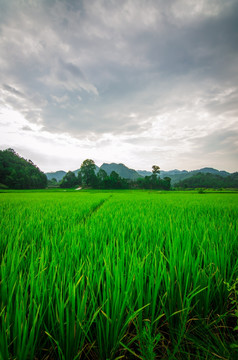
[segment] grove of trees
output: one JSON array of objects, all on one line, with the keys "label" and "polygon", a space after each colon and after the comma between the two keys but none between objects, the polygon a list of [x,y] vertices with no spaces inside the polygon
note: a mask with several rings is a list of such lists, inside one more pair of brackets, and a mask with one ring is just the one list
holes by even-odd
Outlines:
[{"label": "grove of trees", "polygon": [[[153,164],[152,171],[152,175],[136,179],[138,180],[132,180],[121,178],[117,172],[113,171],[108,175],[105,170],[101,169],[96,173],[96,166],[93,160],[87,158],[81,165],[80,169],[75,176],[75,172],[69,171],[59,183],[54,179],[48,180],[48,185],[52,187],[71,188],[81,186],[85,188],[104,189],[160,189],[169,190],[171,187],[170,178],[161,179],[159,176],[160,170],[159,166]],[[0,187],[14,189],[41,189],[47,187],[47,177],[31,160],[27,160],[23,158],[12,149],[9,149],[0,151]]]},{"label": "grove of trees", "polygon": [[79,183],[78,179],[72,171],[69,171],[63,178],[60,184],[60,187],[63,188],[72,188],[78,185]]},{"label": "grove of trees", "polygon": [[184,189],[191,188],[191,189],[196,188],[213,188],[217,189],[222,188],[238,188],[238,174],[237,172],[232,174],[225,177],[216,174],[206,173],[202,173],[200,172],[175,184],[175,188],[176,187]]},{"label": "grove of trees", "polygon": [[5,150],[0,150],[0,186],[13,189],[39,189],[47,187],[47,178],[45,174],[30,160],[26,160],[23,158],[12,149],[7,149]]},{"label": "grove of trees", "polygon": [[167,178],[162,179],[159,177],[160,169],[158,165],[153,165],[152,170],[152,175],[143,178],[139,178],[136,180],[132,180],[121,178],[117,172],[113,171],[108,175],[104,169],[100,169],[96,175],[96,166],[93,160],[87,158],[82,164],[77,176],[72,172],[70,171],[65,175],[60,184],[60,187],[64,188],[68,188],[72,187],[81,186],[88,188],[103,189],[145,189],[155,189],[170,190],[171,186],[171,179],[167,177]]}]

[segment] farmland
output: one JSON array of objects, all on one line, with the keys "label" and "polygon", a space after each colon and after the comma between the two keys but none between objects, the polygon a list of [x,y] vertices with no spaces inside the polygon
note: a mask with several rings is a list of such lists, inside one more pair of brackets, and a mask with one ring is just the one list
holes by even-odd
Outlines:
[{"label": "farmland", "polygon": [[238,194],[226,193],[209,193],[205,194],[176,192],[121,191],[43,192],[16,192],[0,194],[0,254],[1,258],[0,281],[0,359],[70,360],[83,359],[101,360],[130,359],[236,359],[238,349],[235,310],[237,303],[235,283],[238,276]]}]

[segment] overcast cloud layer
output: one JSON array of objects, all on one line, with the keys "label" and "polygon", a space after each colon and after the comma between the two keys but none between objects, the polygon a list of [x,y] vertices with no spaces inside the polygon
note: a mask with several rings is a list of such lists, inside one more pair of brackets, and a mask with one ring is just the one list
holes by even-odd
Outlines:
[{"label": "overcast cloud layer", "polygon": [[84,159],[91,158],[99,165],[103,162],[120,162],[137,169],[149,169],[154,163],[166,170],[174,168],[193,169],[210,166],[231,171],[237,171],[238,142],[238,0],[118,0],[86,0],[0,0],[0,148],[12,147],[25,157],[31,158],[43,171],[78,168]]}]

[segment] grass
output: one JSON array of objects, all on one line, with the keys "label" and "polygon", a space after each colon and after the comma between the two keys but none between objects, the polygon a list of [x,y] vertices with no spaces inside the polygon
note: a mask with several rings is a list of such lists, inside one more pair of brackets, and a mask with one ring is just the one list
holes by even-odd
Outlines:
[{"label": "grass", "polygon": [[63,360],[90,359],[94,360],[119,359],[236,359],[238,355],[237,331],[233,330],[237,325],[237,298],[235,286],[238,268],[238,244],[237,240],[238,198],[236,194],[212,194],[136,191],[41,192],[8,192],[0,194],[0,256],[1,260],[0,275],[0,359],[39,360],[59,359]]}]

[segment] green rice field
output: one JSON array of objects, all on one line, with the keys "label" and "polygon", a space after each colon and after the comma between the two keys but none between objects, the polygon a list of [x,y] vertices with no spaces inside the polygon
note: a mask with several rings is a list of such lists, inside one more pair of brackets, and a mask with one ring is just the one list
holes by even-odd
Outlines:
[{"label": "green rice field", "polygon": [[238,359],[238,194],[226,193],[210,193],[139,191],[85,191],[33,192],[0,192],[0,359],[69,360],[83,359],[96,360],[139,359]]}]

